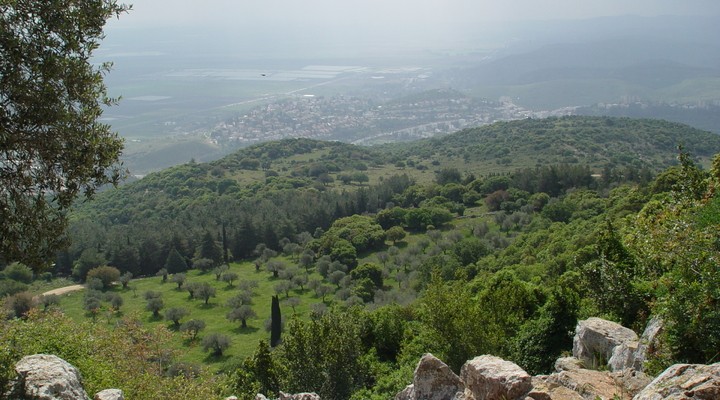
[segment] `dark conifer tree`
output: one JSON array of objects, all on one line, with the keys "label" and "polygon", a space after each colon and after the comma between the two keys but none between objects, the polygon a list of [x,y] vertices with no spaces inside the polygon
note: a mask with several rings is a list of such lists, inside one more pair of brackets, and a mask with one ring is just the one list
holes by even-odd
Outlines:
[{"label": "dark conifer tree", "polygon": [[188,268],[187,264],[184,259],[174,247],[168,255],[165,265],[165,269],[166,269],[168,273],[173,274],[186,271]]},{"label": "dark conifer tree", "polygon": [[278,296],[272,296],[271,311],[271,334],[270,343],[271,347],[275,347],[280,344],[281,334],[281,313],[279,304],[279,300]]}]

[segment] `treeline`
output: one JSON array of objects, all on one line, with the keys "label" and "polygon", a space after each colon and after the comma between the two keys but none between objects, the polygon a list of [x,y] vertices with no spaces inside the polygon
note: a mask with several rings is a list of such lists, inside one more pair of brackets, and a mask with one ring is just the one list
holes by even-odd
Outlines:
[{"label": "treeline", "polygon": [[[283,344],[272,352],[262,344],[253,356],[226,366],[237,392],[249,398],[255,392],[274,393],[280,390],[315,391],[330,399],[389,399],[411,381],[413,368],[422,354],[429,351],[446,361],[456,372],[465,361],[479,354],[494,354],[514,361],[533,374],[550,372],[557,357],[573,346],[570,334],[579,319],[600,315],[640,331],[651,316],[661,317],[666,330],[659,345],[653,349],[644,369],[654,375],[676,362],[709,363],[714,359],[720,342],[717,287],[720,276],[715,264],[720,251],[715,235],[720,225],[720,157],[716,157],[712,171],[702,172],[683,152],[679,166],[671,168],[646,185],[621,185],[604,194],[594,190],[573,188],[539,208],[498,213],[497,223],[519,214],[529,214],[529,219],[516,229],[512,242],[490,251],[486,248],[463,260],[468,242],[482,243],[493,226],[481,221],[469,230],[427,231],[428,240],[414,256],[421,261],[403,265],[397,254],[386,263],[395,265],[385,276],[416,272],[424,288],[418,300],[403,305],[375,302],[376,308],[368,311],[341,304],[334,309],[312,315],[310,321],[292,320],[283,336]],[[544,211],[554,203],[564,204],[570,212],[562,221],[555,221]],[[408,224],[400,218],[382,220],[387,224]],[[396,207],[388,216],[396,216],[410,208]],[[385,258],[377,253],[379,263]]]}]

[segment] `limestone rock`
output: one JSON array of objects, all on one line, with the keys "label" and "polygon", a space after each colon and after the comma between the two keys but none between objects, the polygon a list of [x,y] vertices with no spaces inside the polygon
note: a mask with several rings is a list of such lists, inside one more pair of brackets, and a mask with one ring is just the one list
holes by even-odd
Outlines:
[{"label": "limestone rock", "polygon": [[634,398],[634,400],[713,400],[720,399],[720,363],[709,365],[683,364],[676,364],[670,367],[657,377]]},{"label": "limestone rock", "polygon": [[557,359],[554,365],[555,371],[559,372],[567,370],[572,370],[581,369],[584,367],[582,361],[574,357],[563,357],[558,359]]},{"label": "limestone rock", "polygon": [[648,323],[643,333],[640,338],[638,349],[635,355],[636,360],[635,364],[641,366],[637,369],[642,370],[643,364],[647,360],[649,355],[653,354],[657,349],[660,334],[662,333],[664,326],[662,319],[658,317],[653,317]]},{"label": "limestone rock", "polygon": [[494,356],[485,355],[474,358],[462,365],[460,377],[465,384],[465,398],[479,400],[505,399],[509,400],[524,399],[532,388],[531,377],[520,367],[513,363]]},{"label": "limestone rock", "polygon": [[537,376],[532,378],[532,383],[533,387],[527,397],[533,400],[583,400],[583,397],[575,391],[559,385],[553,382],[548,382],[548,376]]},{"label": "limestone rock", "polygon": [[629,400],[632,398],[623,387],[619,385],[610,373],[593,370],[581,369],[573,369],[560,372],[548,376],[546,381],[549,387],[554,387],[561,386],[577,393],[582,399],[591,400],[599,399],[606,400],[618,399]]},{"label": "limestone rock", "polygon": [[27,398],[35,400],[90,400],[82,386],[80,373],[74,366],[54,355],[39,354],[25,357],[16,364],[17,377],[13,384],[8,398]]},{"label": "limestone rock", "polygon": [[320,396],[315,393],[305,393],[291,394],[287,394],[281,391],[279,394],[278,400],[320,400]]},{"label": "limestone rock", "polygon": [[644,373],[644,372],[632,369],[625,369],[621,371],[610,373],[617,385],[624,388],[625,393],[626,391],[630,397],[634,396],[646,387],[652,380],[649,376]]},{"label": "limestone rock", "polygon": [[599,367],[613,359],[615,367],[624,366],[631,358],[627,356],[628,349],[624,352],[619,349],[617,354],[615,354],[615,348],[624,343],[638,342],[638,338],[635,332],[616,323],[598,318],[589,318],[589,319],[578,322],[575,336],[573,340],[573,356],[579,359],[589,368],[595,368]]},{"label": "limestone rock", "polygon": [[448,399],[453,397],[459,391],[463,391],[464,387],[463,383],[457,375],[443,362],[431,354],[425,354],[420,361],[415,369],[413,383],[415,399]]},{"label": "limestone rock", "polygon": [[641,346],[639,341],[628,341],[620,344],[613,349],[612,355],[608,361],[608,366],[611,371],[621,371],[626,369],[643,370],[644,355],[643,357],[644,350],[643,346]]},{"label": "limestone rock", "polygon": [[92,400],[125,400],[124,395],[122,391],[118,389],[105,389],[95,394]]},{"label": "limestone rock", "polygon": [[415,385],[411,384],[407,386],[400,392],[394,397],[394,400],[414,400],[416,399],[414,390],[414,386]]}]

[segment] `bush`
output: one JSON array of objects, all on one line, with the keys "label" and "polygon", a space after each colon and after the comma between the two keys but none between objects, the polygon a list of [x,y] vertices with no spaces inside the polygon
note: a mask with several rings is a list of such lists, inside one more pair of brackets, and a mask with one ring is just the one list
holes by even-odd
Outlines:
[{"label": "bush", "polygon": [[33,271],[27,266],[20,263],[16,262],[7,266],[3,271],[6,278],[19,282],[27,284],[31,283],[33,279]]},{"label": "bush", "polygon": [[109,266],[101,266],[92,269],[88,272],[87,276],[87,280],[89,281],[94,278],[99,279],[102,283],[103,289],[107,289],[111,286],[113,282],[118,281],[120,277],[120,272],[117,268]]},{"label": "bush", "polygon": [[29,292],[20,292],[9,297],[6,302],[8,308],[12,316],[19,318],[23,317],[33,308],[34,304],[33,299],[33,295]]},{"label": "bush", "polygon": [[222,356],[223,352],[231,346],[231,340],[229,336],[217,333],[213,333],[205,337],[202,342],[202,346],[204,351],[211,351],[212,355],[217,357]]}]

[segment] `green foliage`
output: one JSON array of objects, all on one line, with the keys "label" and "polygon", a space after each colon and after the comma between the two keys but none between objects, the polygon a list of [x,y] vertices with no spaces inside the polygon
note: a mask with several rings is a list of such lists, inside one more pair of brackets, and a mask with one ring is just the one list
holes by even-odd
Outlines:
[{"label": "green foliage", "polygon": [[217,333],[213,333],[204,337],[202,341],[202,346],[204,351],[209,351],[213,357],[218,357],[222,356],[223,352],[229,348],[231,344],[231,340],[229,336],[222,334]]},{"label": "green foliage", "polygon": [[387,239],[391,241],[395,244],[399,241],[401,241],[404,237],[405,239],[406,233],[405,231],[402,227],[398,226],[393,226],[386,231],[386,235]]},{"label": "green foliage", "polygon": [[119,280],[120,276],[120,272],[117,268],[108,266],[100,266],[88,271],[87,276],[87,280],[95,279],[99,279],[102,283],[102,289],[108,289],[114,282]]},{"label": "green foliage", "polygon": [[180,328],[180,320],[189,315],[190,313],[188,309],[181,307],[173,307],[168,309],[165,313],[165,319],[173,322],[175,328]]},{"label": "green foliage", "polygon": [[8,279],[14,280],[14,281],[26,284],[30,284],[33,279],[33,271],[27,266],[21,263],[14,262],[4,268],[3,271],[4,276]]},{"label": "green foliage", "polygon": [[281,387],[291,392],[315,391],[323,398],[342,399],[349,399],[353,391],[364,386],[369,372],[363,361],[364,348],[361,341],[367,321],[365,315],[356,308],[341,313],[329,312],[320,317],[307,322],[294,319],[289,323],[280,351],[279,362],[287,368]]},{"label": "green foliage", "polygon": [[0,185],[3,189],[0,199],[0,218],[3,222],[0,244],[0,258],[6,261],[22,261],[41,270],[64,243],[67,211],[80,193],[90,198],[97,188],[107,183],[117,183],[122,175],[118,160],[123,142],[107,125],[98,122],[104,107],[113,104],[113,100],[107,98],[102,76],[109,71],[110,64],[95,65],[89,61],[103,36],[102,29],[107,19],[121,14],[127,10],[127,6],[111,1],[88,3],[81,1],[48,1],[40,4],[30,1],[4,2],[0,22],[4,29],[0,41],[0,98],[2,102],[0,125],[3,167],[0,173]]},{"label": "green foliage", "polygon": [[175,353],[168,348],[170,336],[165,328],[146,328],[134,318],[123,318],[112,330],[101,324],[75,321],[58,312],[31,312],[25,320],[11,321],[0,326],[0,376],[4,384],[12,375],[12,367],[22,356],[36,354],[55,354],[81,370],[85,390],[91,394],[110,387],[121,389],[128,398],[172,398],[176,396],[196,400],[223,397],[229,394],[222,391],[225,386],[222,376],[213,375],[204,370],[197,371],[197,376],[192,378],[183,376],[167,377],[165,373],[165,363],[174,361]]},{"label": "green foliage", "polygon": [[280,344],[282,327],[281,312],[279,304],[279,300],[278,296],[273,296],[271,302],[271,313],[270,346],[275,347]]},{"label": "green foliage", "polygon": [[16,318],[22,318],[26,316],[34,306],[33,295],[29,292],[20,292],[10,296],[5,300],[5,304],[12,316]]},{"label": "green foliage", "polygon": [[173,247],[168,254],[167,258],[164,265],[164,269],[168,272],[166,273],[174,274],[186,271],[188,269],[188,265],[175,247]]}]

